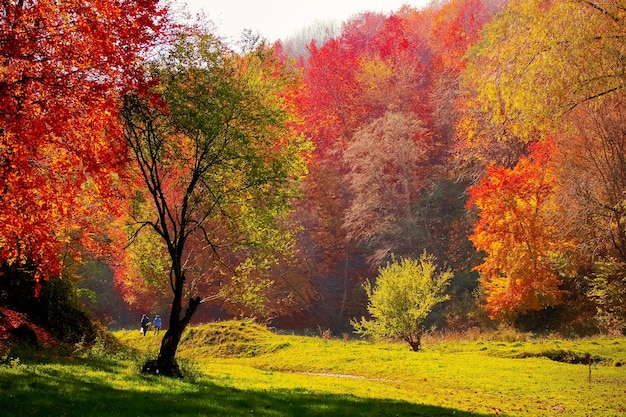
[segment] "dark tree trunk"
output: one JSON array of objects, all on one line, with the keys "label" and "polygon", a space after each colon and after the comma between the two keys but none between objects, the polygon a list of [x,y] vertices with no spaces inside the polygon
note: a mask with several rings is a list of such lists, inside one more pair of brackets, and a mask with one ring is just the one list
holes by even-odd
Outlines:
[{"label": "dark tree trunk", "polygon": [[411,348],[414,352],[420,351],[421,347],[421,341],[411,341],[409,342],[408,342]]},{"label": "dark tree trunk", "polygon": [[170,328],[166,332],[163,338],[159,354],[157,359],[150,359],[143,365],[142,372],[147,373],[172,377],[182,377],[183,375],[181,370],[175,358],[176,352],[183,332],[178,330],[174,331]]},{"label": "dark tree trunk", "polygon": [[190,298],[182,318],[181,319],[182,307],[182,292],[184,277],[180,278],[179,283],[176,287],[170,317],[170,324],[162,340],[159,354],[157,358],[146,361],[141,372],[172,377],[183,377],[182,372],[176,360],[176,354],[182,335],[194,313],[195,313],[201,301],[201,297]]}]

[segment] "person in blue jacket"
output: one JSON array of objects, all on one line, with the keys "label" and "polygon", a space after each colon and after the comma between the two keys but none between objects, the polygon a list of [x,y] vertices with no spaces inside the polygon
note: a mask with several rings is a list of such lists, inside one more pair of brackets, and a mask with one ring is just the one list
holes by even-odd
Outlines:
[{"label": "person in blue jacket", "polygon": [[154,330],[154,334],[158,334],[160,331],[161,326],[162,324],[162,320],[158,314],[157,314],[154,320],[153,324]]}]

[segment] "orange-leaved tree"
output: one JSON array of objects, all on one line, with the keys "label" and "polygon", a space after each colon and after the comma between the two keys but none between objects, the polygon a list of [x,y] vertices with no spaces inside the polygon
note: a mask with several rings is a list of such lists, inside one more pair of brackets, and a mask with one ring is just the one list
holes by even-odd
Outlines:
[{"label": "orange-leaved tree", "polygon": [[558,220],[557,182],[549,167],[550,157],[555,148],[550,141],[530,145],[530,156],[521,159],[513,169],[494,166],[488,167],[486,175],[479,184],[469,188],[468,208],[475,206],[478,210],[479,219],[470,238],[478,250],[486,254],[483,263],[476,267],[480,274],[480,283],[486,295],[486,307],[492,317],[508,317],[531,310],[539,310],[559,303],[563,294],[558,267],[573,244],[564,234]]},{"label": "orange-leaved tree", "polygon": [[27,269],[36,281],[60,274],[63,264],[60,254],[69,252],[76,257],[86,248],[96,250],[104,240],[98,238],[103,227],[96,219],[105,219],[112,207],[108,202],[115,189],[117,170],[124,164],[125,146],[117,116],[119,93],[142,83],[139,68],[140,59],[167,25],[167,9],[159,5],[157,0],[124,1],[80,0],[9,0],[2,3],[0,11],[0,264],[4,272],[13,268]]}]

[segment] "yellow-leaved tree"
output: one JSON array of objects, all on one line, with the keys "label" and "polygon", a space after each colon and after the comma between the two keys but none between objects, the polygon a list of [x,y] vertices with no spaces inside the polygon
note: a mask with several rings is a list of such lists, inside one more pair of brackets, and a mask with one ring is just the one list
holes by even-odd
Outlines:
[{"label": "yellow-leaved tree", "polygon": [[435,306],[449,298],[445,291],[453,275],[452,271],[437,272],[436,258],[424,252],[419,259],[403,258],[397,259],[393,256],[386,266],[379,268],[379,273],[375,283],[367,281],[364,286],[369,300],[368,309],[372,319],[363,318],[359,321],[351,321],[357,332],[363,335],[370,335],[376,338],[393,338],[400,339],[408,343],[414,352],[420,350],[423,331],[422,326],[423,322]]}]

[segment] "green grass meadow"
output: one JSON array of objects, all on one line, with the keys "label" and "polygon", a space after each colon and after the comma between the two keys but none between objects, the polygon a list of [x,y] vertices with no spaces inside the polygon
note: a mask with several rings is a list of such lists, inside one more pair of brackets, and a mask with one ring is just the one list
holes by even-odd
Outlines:
[{"label": "green grass meadow", "polygon": [[[3,358],[0,367],[0,416],[282,416],[621,416],[626,416],[626,338],[600,338],[577,340],[536,339],[507,335],[475,335],[462,338],[426,338],[423,352],[412,352],[405,344],[333,340],[325,341],[316,337],[277,335],[249,322],[224,322],[192,328],[185,335],[178,355],[188,377],[181,380],[139,374],[139,368],[146,357],[157,355],[160,338],[150,333],[143,338],[138,331],[114,333],[124,348],[116,352],[99,344],[70,356],[37,352],[12,352]],[[571,362],[586,361],[592,359],[592,364],[559,362],[555,359]]]}]

